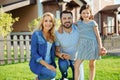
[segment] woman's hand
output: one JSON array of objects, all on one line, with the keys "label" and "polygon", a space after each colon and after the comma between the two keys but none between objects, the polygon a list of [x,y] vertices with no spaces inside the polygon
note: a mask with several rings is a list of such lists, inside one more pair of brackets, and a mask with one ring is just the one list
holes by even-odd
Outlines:
[{"label": "woman's hand", "polygon": [[40,60],[40,64],[41,64],[47,68],[53,71],[56,71],[56,68],[53,66],[49,64],[45,61],[44,60]]},{"label": "woman's hand", "polygon": [[56,72],[56,68],[53,66],[49,64],[45,67],[51,70]]}]

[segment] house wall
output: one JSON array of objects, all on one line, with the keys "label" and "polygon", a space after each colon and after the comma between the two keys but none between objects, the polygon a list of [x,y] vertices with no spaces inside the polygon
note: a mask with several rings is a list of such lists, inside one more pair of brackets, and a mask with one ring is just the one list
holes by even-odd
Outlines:
[{"label": "house wall", "polygon": [[20,0],[0,0],[0,5],[7,4],[19,1],[22,1]]},{"label": "house wall", "polygon": [[99,10],[103,9],[105,6],[109,5],[113,5],[114,4],[114,0],[94,0],[93,3],[93,9],[94,7],[93,12],[95,14],[99,12]]},{"label": "house wall", "polygon": [[113,5],[114,4],[114,0],[94,0],[93,3],[93,14],[95,15],[95,19],[100,25],[99,20],[99,16],[100,18],[99,11],[102,10],[105,6],[109,5]]},{"label": "house wall", "polygon": [[19,17],[19,21],[14,24],[13,27],[14,28],[13,32],[24,32],[29,31],[28,27],[28,23],[34,19],[38,17],[38,8],[36,3],[35,5],[31,5],[27,6],[14,10],[13,10],[9,12],[13,14],[13,17]]},{"label": "house wall", "polygon": [[103,31],[105,30],[102,29],[102,24],[104,23],[101,23],[101,17],[102,17],[105,18],[107,16],[103,15],[105,16],[103,17],[104,16],[100,14],[99,11],[103,9],[105,6],[109,5],[113,5],[114,4],[114,0],[84,0],[91,6],[94,17],[94,19],[98,24],[100,32],[101,33],[102,32],[107,33]]},{"label": "house wall", "polygon": [[[102,30],[101,32],[103,36],[107,36],[107,16],[106,15],[102,13],[101,16],[102,16],[101,19],[103,22],[103,23],[100,24],[103,25]],[[103,19],[103,17],[104,17],[104,18]]]},{"label": "house wall", "polygon": [[[103,29],[102,34],[103,35],[107,36],[108,35],[107,28],[108,27],[108,23],[107,19],[109,16],[114,18],[115,20],[115,14],[111,13],[101,13],[101,17],[102,15],[101,20],[103,23],[101,23],[102,27],[102,31]],[[114,31],[112,32],[116,32],[115,27],[114,27]],[[114,25],[113,26],[115,26],[115,22]]]},{"label": "house wall", "polygon": [[76,7],[78,8],[74,8],[72,11],[73,15],[73,22],[75,22],[79,20],[80,18],[80,14],[79,13],[80,7]]},{"label": "house wall", "polygon": [[56,16],[56,11],[60,10],[59,9],[59,6],[56,4],[43,4],[43,11],[44,9],[43,13],[47,12],[51,12],[52,13]]},{"label": "house wall", "polygon": [[28,24],[30,22],[34,19],[38,17],[42,16],[42,14],[46,12],[50,12],[54,14],[56,17],[56,11],[60,10],[59,9],[58,5],[56,4],[52,5],[54,4],[43,4],[39,2],[39,0],[37,2],[37,4],[33,5],[26,6],[12,11],[11,12],[14,16],[15,17],[19,16],[18,17],[20,18],[18,22],[16,22],[13,26],[14,29],[13,32],[24,32],[29,31]]},{"label": "house wall", "polygon": [[[76,7],[75,9],[74,7],[72,11],[71,11],[73,14],[73,22],[75,22],[80,19],[80,15],[79,10],[80,12],[80,7]],[[63,4],[62,9],[63,10],[61,11],[66,10],[66,4],[67,3]],[[84,4],[81,3],[80,5],[82,6]]]},{"label": "house wall", "polygon": [[[19,21],[15,22],[14,26],[13,24],[13,30],[14,28],[13,32],[24,32],[29,31],[28,27],[28,23],[32,21],[34,19],[38,17],[38,7],[37,3],[35,4],[34,4],[27,6],[22,7],[21,5],[21,8],[19,8],[9,11],[6,12],[8,13],[12,13],[13,18],[18,17],[19,17]],[[0,0],[0,5],[3,5],[12,3],[21,1],[23,0]]]},{"label": "house wall", "polygon": [[[62,11],[66,10],[66,3],[65,3],[61,6],[61,10],[60,7],[58,4],[49,4],[45,3],[47,4],[43,4],[43,9],[44,11],[42,12],[49,12],[53,13],[56,17],[56,11],[58,11],[62,10]],[[73,20],[74,22],[78,20],[79,20],[80,16],[79,12],[80,8],[81,7],[76,7],[75,9],[74,7],[72,11],[73,15]],[[58,15],[60,16],[59,13]],[[82,3],[81,5],[83,5]]]},{"label": "house wall", "polygon": [[[49,12],[53,13],[56,17],[59,17],[60,13],[60,6],[58,4],[54,3],[50,4],[52,3],[45,4],[47,3],[43,4],[42,4],[40,0],[37,0],[37,3],[36,4],[23,7],[10,11],[8,11],[8,13],[12,13],[13,15],[13,17],[19,17],[19,21],[14,24],[13,27],[14,28],[13,32],[24,32],[29,31],[28,27],[28,23],[39,16],[43,16],[41,15],[45,12]],[[78,20],[80,15],[79,14],[79,8],[75,8],[72,10],[73,14],[74,18],[73,16],[74,21]],[[0,4],[6,4],[18,1],[22,1],[20,0],[0,0]],[[64,8],[62,10],[66,7],[64,5]]]}]

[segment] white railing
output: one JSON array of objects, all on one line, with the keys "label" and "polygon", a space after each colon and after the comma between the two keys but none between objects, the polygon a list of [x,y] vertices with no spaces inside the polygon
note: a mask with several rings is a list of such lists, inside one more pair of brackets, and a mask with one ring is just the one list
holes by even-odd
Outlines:
[{"label": "white railing", "polygon": [[31,33],[29,32],[24,32],[20,33],[12,33],[8,36],[6,37],[8,38],[4,39],[1,37],[0,38],[0,64],[8,64],[22,62],[29,61],[30,57],[30,41]]}]

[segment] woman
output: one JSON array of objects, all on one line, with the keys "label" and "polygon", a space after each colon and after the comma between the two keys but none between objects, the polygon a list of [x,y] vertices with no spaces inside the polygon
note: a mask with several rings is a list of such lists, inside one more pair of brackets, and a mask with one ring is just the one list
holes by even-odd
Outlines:
[{"label": "woman", "polygon": [[39,28],[36,32],[35,30],[34,32],[31,39],[31,56],[30,63],[29,63],[31,71],[36,74],[38,75],[38,79],[41,80],[50,80],[54,79],[56,75],[56,71],[55,56],[55,43],[54,45],[55,38],[54,34],[55,22],[54,15],[48,12],[44,14],[42,18],[41,22],[39,26]]}]

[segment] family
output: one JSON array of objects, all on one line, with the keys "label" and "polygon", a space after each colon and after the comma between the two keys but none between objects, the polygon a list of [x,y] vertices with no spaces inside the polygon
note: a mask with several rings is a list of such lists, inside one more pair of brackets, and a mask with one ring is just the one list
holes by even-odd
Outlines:
[{"label": "family", "polygon": [[76,21],[78,22],[73,23],[73,16],[72,12],[66,10],[61,12],[60,15],[61,25],[57,31],[55,31],[55,18],[53,14],[49,12],[44,13],[44,14],[41,21],[40,20],[40,25],[38,26],[38,30],[34,31],[32,35],[31,42],[31,57],[29,65],[31,70],[34,74],[38,75],[36,79],[37,80],[55,80],[56,74],[57,74],[56,69],[55,57],[58,57],[58,65],[62,76],[61,76],[60,80],[68,80],[67,77],[69,75],[68,70],[69,66],[71,68],[72,72],[72,80],[84,80],[84,67],[82,62],[85,60],[89,60],[89,80],[94,80],[95,74],[95,61],[100,59],[103,54],[104,56],[107,52],[106,49],[102,46],[102,42],[100,37],[97,23],[93,20],[93,17],[90,6],[86,4],[87,5],[83,5],[80,10],[80,20]]}]

